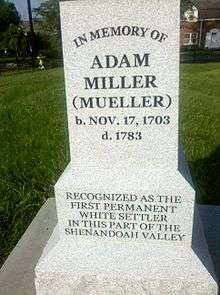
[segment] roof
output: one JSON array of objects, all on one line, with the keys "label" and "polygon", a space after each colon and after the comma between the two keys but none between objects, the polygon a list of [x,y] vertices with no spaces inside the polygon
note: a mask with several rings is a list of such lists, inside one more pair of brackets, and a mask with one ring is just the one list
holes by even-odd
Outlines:
[{"label": "roof", "polygon": [[199,11],[199,18],[210,18],[208,19],[216,18],[220,18],[220,0],[194,0],[191,2],[193,2]]}]

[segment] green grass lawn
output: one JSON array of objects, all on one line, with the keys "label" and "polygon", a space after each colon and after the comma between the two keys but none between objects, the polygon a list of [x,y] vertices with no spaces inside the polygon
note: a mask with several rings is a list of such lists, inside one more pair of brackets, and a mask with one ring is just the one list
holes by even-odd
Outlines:
[{"label": "green grass lawn", "polygon": [[63,79],[63,71],[57,68],[56,70],[40,71],[25,73],[21,73],[0,77],[0,136],[1,140],[0,151],[0,191],[1,195],[0,202],[0,257],[3,258],[7,256],[14,245],[24,231],[46,199],[52,194],[53,185],[59,177],[68,161],[68,154],[65,105]]},{"label": "green grass lawn", "polygon": [[[0,257],[2,262],[9,253],[46,199],[53,194],[53,186],[68,162],[67,124],[66,119],[64,86],[62,69],[53,69],[53,70],[18,73],[0,77],[0,136],[1,140],[0,151],[0,191],[1,195],[0,202]],[[181,138],[194,178],[198,185],[198,194],[197,198],[200,202],[212,204],[216,203],[220,204],[220,64],[198,64],[182,66],[181,89]]]},{"label": "green grass lawn", "polygon": [[190,64],[182,66],[181,75],[181,80],[180,89],[181,93],[180,106],[180,136],[191,170],[194,181],[197,186],[197,200],[201,203],[216,204],[220,204],[220,63],[210,63],[208,64]]}]

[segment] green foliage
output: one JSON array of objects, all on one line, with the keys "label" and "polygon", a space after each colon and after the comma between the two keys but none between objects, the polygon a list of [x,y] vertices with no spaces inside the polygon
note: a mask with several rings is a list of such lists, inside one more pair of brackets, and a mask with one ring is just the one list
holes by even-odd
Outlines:
[{"label": "green foliage", "polygon": [[9,30],[10,26],[15,26],[19,25],[20,21],[20,18],[18,13],[16,9],[14,4],[4,0],[0,0],[0,49],[5,49],[5,32],[7,32]]},{"label": "green foliage", "polygon": [[185,14],[183,13],[187,11],[187,9],[191,8],[193,5],[193,0],[181,0],[181,15]]},{"label": "green foliage", "polygon": [[11,24],[18,25],[20,22],[20,18],[18,13],[16,9],[14,4],[4,0],[0,0],[0,33],[2,32],[6,32]]},{"label": "green foliage", "polygon": [[27,39],[22,27],[11,24],[6,32],[3,34],[1,35],[3,36],[2,43],[3,48],[7,49],[8,50],[14,51],[17,57],[18,57],[26,55],[27,51]]},{"label": "green foliage", "polygon": [[37,24],[37,28],[40,32],[42,36],[42,40],[47,39],[47,43],[49,40],[50,46],[50,48],[48,48],[48,44],[46,44],[45,43],[45,47],[47,47],[48,51],[54,52],[55,55],[60,54],[61,50],[61,37],[60,26],[59,5],[59,1],[57,0],[48,0],[40,4],[42,5],[38,8],[34,9],[35,17],[35,23]]}]

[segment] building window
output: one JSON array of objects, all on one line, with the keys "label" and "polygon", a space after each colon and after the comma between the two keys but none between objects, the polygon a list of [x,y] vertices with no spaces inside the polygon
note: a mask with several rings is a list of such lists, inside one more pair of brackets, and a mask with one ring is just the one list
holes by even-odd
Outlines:
[{"label": "building window", "polygon": [[198,43],[198,33],[188,33],[184,34],[184,45],[197,45]]},{"label": "building window", "polygon": [[217,42],[217,32],[212,32],[211,35],[211,43],[214,44]]},{"label": "building window", "polygon": [[208,32],[206,34],[206,40],[205,47],[207,47],[209,49],[216,49],[220,48],[220,30],[215,28],[213,29],[212,29]]}]

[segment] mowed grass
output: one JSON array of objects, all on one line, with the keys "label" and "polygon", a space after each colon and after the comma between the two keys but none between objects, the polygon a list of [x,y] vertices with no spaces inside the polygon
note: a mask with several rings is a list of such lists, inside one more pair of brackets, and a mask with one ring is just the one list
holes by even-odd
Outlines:
[{"label": "mowed grass", "polygon": [[183,65],[181,69],[180,98],[180,138],[183,145],[195,184],[197,188],[197,198],[198,202],[206,204],[220,204],[220,63],[211,63],[207,64],[193,64]]},{"label": "mowed grass", "polygon": [[[0,135],[1,142],[0,149],[0,195],[0,251],[1,263],[5,259],[17,242],[46,199],[53,194],[53,186],[69,160],[67,137],[67,127],[63,73],[63,69],[50,70],[21,73],[5,76],[0,76]],[[198,201],[203,203],[220,204],[220,64],[205,64],[183,65],[181,71],[181,95],[180,104],[181,138],[193,176],[198,186]]]},{"label": "mowed grass", "polygon": [[65,99],[62,70],[58,69],[39,72],[22,73],[6,76],[0,76],[0,138],[1,142],[0,149],[0,247],[0,257],[3,259],[7,256],[46,199],[53,194],[53,186],[68,161],[68,153],[66,121]]}]

